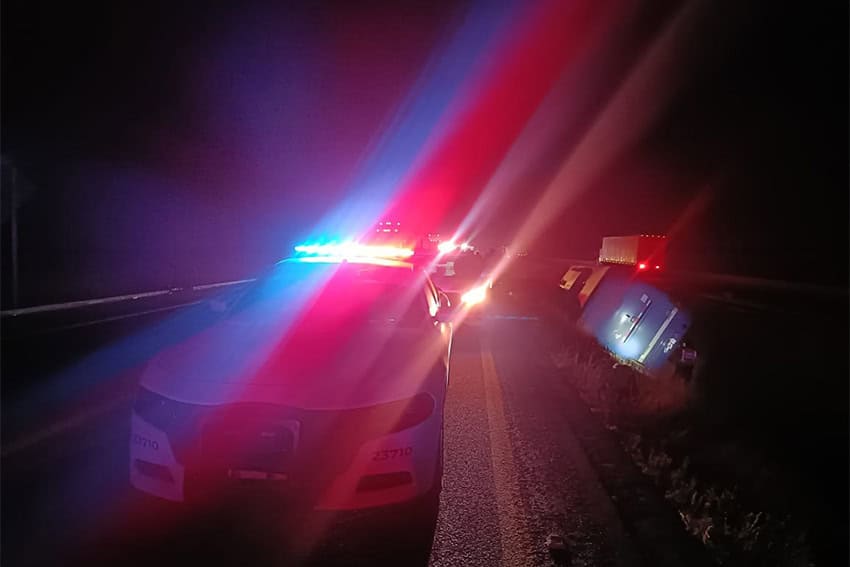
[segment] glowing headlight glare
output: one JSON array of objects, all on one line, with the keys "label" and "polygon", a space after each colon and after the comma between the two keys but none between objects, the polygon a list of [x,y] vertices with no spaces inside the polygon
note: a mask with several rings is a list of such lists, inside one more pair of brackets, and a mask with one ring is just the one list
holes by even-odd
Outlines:
[{"label": "glowing headlight glare", "polygon": [[452,241],[445,241],[447,242],[442,242],[438,244],[438,248],[439,252],[444,253],[449,253],[457,249],[457,245]]},{"label": "glowing headlight glare", "polygon": [[461,297],[461,301],[465,304],[470,305],[474,305],[482,302],[486,299],[487,291],[487,285],[481,285],[473,288],[464,293]]}]

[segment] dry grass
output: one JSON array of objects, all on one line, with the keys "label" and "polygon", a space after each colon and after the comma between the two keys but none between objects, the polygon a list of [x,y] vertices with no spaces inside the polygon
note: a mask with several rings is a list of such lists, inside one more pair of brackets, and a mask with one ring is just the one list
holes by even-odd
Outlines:
[{"label": "dry grass", "polygon": [[[719,565],[752,565],[805,566],[814,565],[805,530],[794,524],[790,516],[752,508],[745,502],[752,502],[752,498],[744,498],[741,485],[728,477],[719,478],[692,466],[689,451],[696,449],[686,441],[693,417],[689,409],[698,402],[692,381],[671,370],[656,378],[649,378],[631,369],[613,368],[613,358],[592,339],[571,328],[563,331],[563,340],[559,350],[552,354],[553,361],[578,390],[586,403],[601,415],[609,429],[618,431],[622,444],[634,461],[665,493],[666,498],[675,506],[688,532],[701,541]],[[743,447],[730,451],[701,447],[701,452],[711,451],[718,461],[727,460],[747,450]],[[725,462],[719,465],[734,470],[735,462]],[[770,463],[760,462],[759,467],[770,467]]]}]

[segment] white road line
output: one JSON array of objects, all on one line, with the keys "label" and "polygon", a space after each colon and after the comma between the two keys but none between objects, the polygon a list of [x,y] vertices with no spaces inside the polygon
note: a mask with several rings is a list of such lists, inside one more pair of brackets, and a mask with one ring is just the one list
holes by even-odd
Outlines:
[{"label": "white road line", "polygon": [[65,434],[82,426],[98,416],[102,415],[117,408],[123,404],[129,403],[135,397],[135,391],[130,391],[105,401],[93,407],[85,409],[74,414],[61,421],[55,422],[39,430],[24,436],[3,447],[0,457],[5,458],[61,434]]},{"label": "white road line", "polygon": [[500,383],[491,351],[483,347],[481,353],[483,382],[485,389],[492,464],[502,555],[502,565],[513,566],[529,564],[534,555],[531,533],[523,507],[513,460],[514,455],[504,411],[504,402]]},{"label": "white road line", "polygon": [[202,301],[191,301],[193,302],[188,302],[149,310],[116,316],[70,325],[65,327],[61,327],[55,330],[63,330],[88,326],[103,323],[126,319],[166,311],[173,310],[202,303]]}]

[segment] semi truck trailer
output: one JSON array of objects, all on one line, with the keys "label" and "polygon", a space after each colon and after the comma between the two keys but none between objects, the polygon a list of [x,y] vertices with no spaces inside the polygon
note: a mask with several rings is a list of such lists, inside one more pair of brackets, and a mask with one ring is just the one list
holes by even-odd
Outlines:
[{"label": "semi truck trailer", "polygon": [[649,272],[663,269],[665,257],[667,238],[662,235],[650,235],[643,234],[627,236],[611,236],[603,238],[598,260],[600,265],[612,265],[633,266],[639,271]]}]

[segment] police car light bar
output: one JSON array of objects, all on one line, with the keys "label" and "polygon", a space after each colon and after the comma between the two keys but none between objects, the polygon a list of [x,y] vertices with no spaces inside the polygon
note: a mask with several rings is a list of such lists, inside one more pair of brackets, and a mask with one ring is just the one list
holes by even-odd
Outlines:
[{"label": "police car light bar", "polygon": [[294,248],[297,253],[312,256],[345,259],[399,259],[408,258],[414,254],[413,250],[401,247],[382,245],[370,245],[353,242],[345,242],[343,243],[313,244],[298,245]]}]

